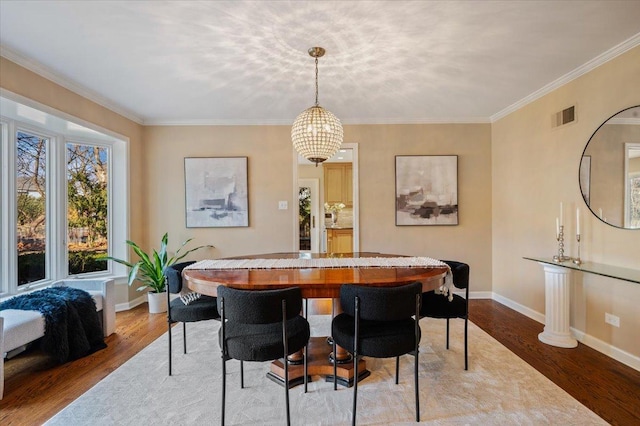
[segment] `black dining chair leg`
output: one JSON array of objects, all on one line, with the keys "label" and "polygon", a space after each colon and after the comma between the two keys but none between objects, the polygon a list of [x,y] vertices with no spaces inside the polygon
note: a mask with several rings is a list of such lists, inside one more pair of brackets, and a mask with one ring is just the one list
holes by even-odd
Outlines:
[{"label": "black dining chair leg", "polygon": [[332,339],[333,360],[333,374],[334,390],[337,390],[337,361],[336,359],[337,355],[336,351],[337,352],[335,340]]},{"label": "black dining chair leg", "polygon": [[187,352],[187,347],[186,326],[186,322],[183,322],[183,353],[186,354]]},{"label": "black dining chair leg", "polygon": [[225,422],[225,407],[226,385],[226,362],[225,357],[223,352],[222,357],[222,394],[221,399],[222,397],[221,419],[221,425],[224,426]]},{"label": "black dining chair leg", "polygon": [[419,363],[419,341],[420,337],[419,320],[419,315],[421,299],[421,295],[416,295],[416,304],[415,327],[415,352],[414,375],[415,398],[416,410],[416,422],[420,422],[419,389],[418,367]]},{"label": "black dining chair leg", "polygon": [[172,345],[171,326],[172,322],[171,318],[170,301],[170,292],[168,286],[168,280],[165,275],[165,285],[167,288],[167,315],[168,333],[169,355],[168,366],[169,372],[169,376],[173,375],[172,374]]},{"label": "black dining chair leg", "polygon": [[308,363],[307,365],[308,359],[307,361],[308,353],[308,345],[306,345],[304,349],[303,359],[304,381],[304,393],[307,393],[308,387]]},{"label": "black dining chair leg", "polygon": [[285,386],[285,395],[286,409],[287,425],[290,425],[290,418],[289,395],[289,388],[288,361],[288,344],[286,322],[287,315],[286,314],[286,300],[282,299],[282,327],[283,337],[284,355],[283,359],[284,363]]},{"label": "black dining chair leg", "polygon": [[416,351],[414,369],[414,379],[415,393],[416,415],[416,422],[420,422],[420,417],[419,394],[419,388],[418,367],[419,359],[418,350],[417,348]]},{"label": "black dining chair leg", "polygon": [[168,317],[168,348],[169,354],[168,352],[169,358],[168,366],[169,372],[169,376],[173,375],[172,374],[172,334],[171,321]]},{"label": "black dining chair leg", "polygon": [[469,316],[465,317],[465,329],[464,331],[465,335],[464,340],[465,338],[465,370],[468,370],[468,317]]},{"label": "black dining chair leg", "polygon": [[446,348],[448,351],[449,347],[449,318],[447,318],[446,321]]},{"label": "black dining chair leg", "polygon": [[220,303],[221,327],[221,338],[222,346],[221,350],[222,366],[222,393],[221,398],[222,402],[221,413],[221,425],[224,426],[225,420],[225,407],[226,385],[226,365],[225,342],[225,321],[224,304],[224,300],[221,300]]},{"label": "black dining chair leg", "polygon": [[396,359],[396,379],[395,384],[399,384],[399,356],[397,356]]},{"label": "black dining chair leg", "polygon": [[[308,368],[307,362],[308,350],[308,344],[304,347],[303,362],[304,384],[304,393],[307,393],[308,389],[308,378],[307,374]],[[303,315],[305,319],[308,319],[308,299],[304,299],[305,303],[304,311],[304,315]]]},{"label": "black dining chair leg", "polygon": [[359,299],[357,296],[355,299],[355,319],[354,342],[354,351],[353,355],[354,359],[354,394],[353,405],[352,426],[356,425],[357,394],[358,382],[358,350],[359,328]]},{"label": "black dining chair leg", "polygon": [[244,387],[244,370],[243,365],[244,367],[243,361],[240,361],[240,373],[241,389],[245,388]]}]

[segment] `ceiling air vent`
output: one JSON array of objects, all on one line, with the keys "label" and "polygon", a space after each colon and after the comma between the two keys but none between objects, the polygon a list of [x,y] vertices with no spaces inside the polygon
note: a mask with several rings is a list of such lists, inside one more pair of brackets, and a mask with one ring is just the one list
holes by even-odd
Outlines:
[{"label": "ceiling air vent", "polygon": [[572,106],[554,114],[554,127],[558,127],[575,121],[575,106]]}]

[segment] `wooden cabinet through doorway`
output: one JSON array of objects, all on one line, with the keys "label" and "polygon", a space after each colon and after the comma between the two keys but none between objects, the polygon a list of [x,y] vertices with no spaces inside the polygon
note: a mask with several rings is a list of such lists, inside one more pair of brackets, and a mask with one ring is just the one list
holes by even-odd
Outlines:
[{"label": "wooden cabinet through doorway", "polygon": [[353,186],[352,163],[324,163],[324,201],[330,204],[339,203],[343,203],[348,207],[353,207]]},{"label": "wooden cabinet through doorway", "polygon": [[327,253],[348,253],[353,252],[353,229],[335,229],[327,228]]}]

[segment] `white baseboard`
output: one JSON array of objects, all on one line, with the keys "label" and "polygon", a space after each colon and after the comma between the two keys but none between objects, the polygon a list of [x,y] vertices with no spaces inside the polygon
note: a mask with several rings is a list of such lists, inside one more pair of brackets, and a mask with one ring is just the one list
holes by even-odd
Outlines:
[{"label": "white baseboard", "polygon": [[531,309],[525,306],[513,301],[498,294],[497,293],[493,293],[492,299],[532,319],[542,324],[546,323],[545,322],[545,315]]},{"label": "white baseboard", "polygon": [[[590,347],[595,350],[604,354],[640,372],[640,357],[633,355],[599,339],[587,334],[580,330],[571,327],[571,331],[576,339],[580,342]],[[498,294],[493,293],[492,299],[530,318],[542,324],[545,324],[545,316],[540,313],[513,301]]]},{"label": "white baseboard", "polygon": [[580,342],[614,359],[640,372],[640,358],[634,355],[620,349],[592,336],[588,335],[583,332],[572,327],[571,330],[576,339]]},{"label": "white baseboard", "polygon": [[[471,292],[470,290],[469,297],[471,299],[492,299],[493,297],[493,293],[489,291],[477,292]],[[464,297],[464,292],[454,291],[455,294],[459,294]]]},{"label": "white baseboard", "polygon": [[116,304],[115,308],[116,312],[125,311],[133,308],[143,303],[147,303],[147,298],[146,294],[143,294],[143,295],[136,298],[128,302]]}]

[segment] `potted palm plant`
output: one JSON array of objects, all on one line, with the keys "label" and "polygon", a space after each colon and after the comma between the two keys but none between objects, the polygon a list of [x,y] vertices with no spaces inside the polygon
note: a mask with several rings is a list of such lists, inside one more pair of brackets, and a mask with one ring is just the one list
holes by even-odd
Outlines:
[{"label": "potted palm plant", "polygon": [[137,291],[142,291],[148,289],[149,313],[158,313],[165,312],[167,308],[167,301],[165,293],[166,289],[166,281],[165,272],[166,268],[172,265],[185,257],[189,254],[197,250],[207,247],[214,247],[211,245],[202,245],[188,250],[184,252],[180,252],[192,239],[186,239],[176,251],[174,256],[169,257],[167,252],[168,236],[166,232],[161,239],[160,251],[154,249],[152,254],[146,254],[135,242],[128,240],[125,242],[130,246],[139,258],[138,262],[133,263],[120,259],[109,256],[104,257],[131,268],[127,279],[130,286],[137,280],[143,284],[137,288]]}]

